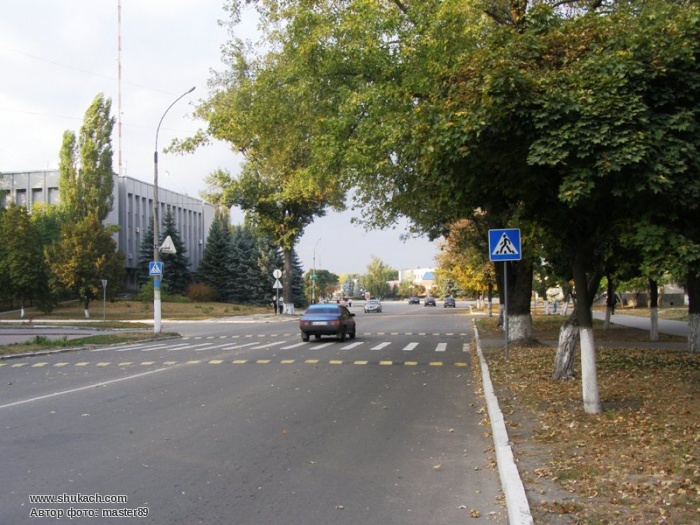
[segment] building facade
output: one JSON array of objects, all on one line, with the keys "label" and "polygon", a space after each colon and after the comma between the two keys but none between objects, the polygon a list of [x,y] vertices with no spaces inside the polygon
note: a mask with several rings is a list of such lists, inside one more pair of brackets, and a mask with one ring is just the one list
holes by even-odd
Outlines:
[{"label": "building facade", "polygon": [[[119,225],[119,231],[113,235],[119,250],[123,252],[127,278],[125,284],[126,290],[134,290],[136,286],[136,278],[140,247],[143,239],[152,221],[154,197],[154,185],[134,178],[118,176],[114,174],[114,205],[105,223]],[[159,216],[162,230],[162,222],[167,212],[171,212],[183,243],[187,250],[186,255],[190,263],[190,270],[195,272],[200,264],[209,229],[214,219],[215,207],[198,199],[158,187]],[[59,185],[59,171],[53,170],[11,173],[0,173],[0,193],[5,193],[4,200],[0,200],[0,205],[4,207],[13,202],[30,210],[35,203],[55,205],[60,202]]]}]

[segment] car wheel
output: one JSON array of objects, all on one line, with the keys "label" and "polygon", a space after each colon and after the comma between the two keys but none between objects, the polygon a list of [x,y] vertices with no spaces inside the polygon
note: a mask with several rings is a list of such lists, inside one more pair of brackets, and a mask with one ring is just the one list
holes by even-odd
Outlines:
[{"label": "car wheel", "polygon": [[319,334],[315,334],[315,336],[314,336],[316,340],[320,340],[321,339],[321,335]]},{"label": "car wheel", "polygon": [[354,331],[349,333],[349,338],[351,339],[355,339],[356,335],[356,332]]},{"label": "car wheel", "polygon": [[337,339],[342,342],[345,341],[346,335],[345,329],[344,328],[340,330],[337,336]]},{"label": "car wheel", "polygon": [[304,342],[308,342],[309,340],[309,334],[307,333],[302,332],[301,337]]}]

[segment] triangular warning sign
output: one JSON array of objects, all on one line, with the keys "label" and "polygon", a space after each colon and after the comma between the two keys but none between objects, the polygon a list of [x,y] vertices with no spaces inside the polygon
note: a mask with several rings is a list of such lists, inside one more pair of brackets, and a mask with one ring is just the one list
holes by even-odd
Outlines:
[{"label": "triangular warning sign", "polygon": [[519,255],[518,249],[513,243],[509,237],[508,238],[507,232],[503,232],[501,237],[491,255]]},{"label": "triangular warning sign", "polygon": [[177,252],[173,242],[171,238],[171,236],[167,236],[160,248],[160,251],[164,253],[171,254],[176,254]]}]

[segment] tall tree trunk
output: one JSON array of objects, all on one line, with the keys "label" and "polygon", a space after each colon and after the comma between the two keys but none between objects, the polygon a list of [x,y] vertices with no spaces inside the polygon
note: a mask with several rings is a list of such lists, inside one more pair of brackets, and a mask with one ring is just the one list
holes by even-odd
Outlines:
[{"label": "tall tree trunk", "polygon": [[597,380],[596,353],[593,331],[592,305],[594,294],[600,282],[600,276],[587,274],[585,265],[583,261],[586,254],[580,254],[574,257],[572,267],[576,291],[576,311],[579,329],[581,352],[581,370],[583,402],[585,412],[589,414],[596,414],[602,411],[599,395]]},{"label": "tall tree trunk", "polygon": [[690,265],[687,278],[687,291],[689,300],[688,315],[688,348],[691,353],[700,353],[700,273],[699,275],[700,268]]},{"label": "tall tree trunk", "polygon": [[610,319],[611,315],[614,315],[615,304],[616,302],[615,290],[612,278],[609,274],[607,277],[607,288],[606,309],[604,326],[604,330],[608,331],[610,324]]},{"label": "tall tree trunk", "polygon": [[[532,340],[531,302],[533,266],[529,260],[524,260],[505,263],[505,267],[508,272],[507,278],[508,290],[508,326],[509,330],[508,341],[528,341]],[[502,326],[505,307],[505,299],[503,281],[503,263],[496,263],[496,273],[499,284],[499,297],[500,305],[499,326]]]},{"label": "tall tree trunk", "polygon": [[655,342],[659,340],[658,321],[658,286],[656,280],[649,278],[650,304],[650,319],[651,323],[650,334],[650,341]]},{"label": "tall tree trunk", "polygon": [[293,263],[292,256],[293,254],[292,249],[283,249],[284,268],[283,279],[283,296],[282,301],[284,305],[283,313],[291,315],[294,314],[294,310],[292,286],[293,276]]},{"label": "tall tree trunk", "polygon": [[577,341],[578,331],[578,323],[575,308],[574,311],[562,326],[560,330],[558,345],[554,364],[553,379],[558,380],[569,380],[574,378],[574,371]]},{"label": "tall tree trunk", "polygon": [[489,279],[488,286],[487,294],[488,302],[488,313],[489,317],[492,317],[493,313],[493,284]]}]

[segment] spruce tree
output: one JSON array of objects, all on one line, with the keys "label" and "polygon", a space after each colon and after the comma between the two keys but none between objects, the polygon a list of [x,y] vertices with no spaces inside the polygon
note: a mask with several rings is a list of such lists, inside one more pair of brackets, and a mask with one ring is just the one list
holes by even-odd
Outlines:
[{"label": "spruce tree", "polygon": [[304,289],[303,269],[298,257],[296,250],[292,250],[292,298],[291,302],[297,307],[303,307],[307,305],[307,300]]},{"label": "spruce tree", "polygon": [[255,304],[263,306],[270,305],[273,299],[276,299],[276,292],[274,288],[275,279],[273,275],[274,269],[283,269],[283,261],[282,254],[278,247],[272,240],[270,236],[256,236],[258,253],[257,262],[257,274],[258,272],[256,297]]},{"label": "spruce tree", "polygon": [[227,301],[227,284],[230,279],[227,263],[231,249],[231,231],[227,213],[217,211],[208,233],[207,240],[197,274],[199,280],[215,289],[217,293],[217,300]]},{"label": "spruce tree", "polygon": [[169,235],[177,252],[174,254],[165,253],[161,252],[161,259],[163,263],[163,273],[162,282],[166,284],[170,293],[177,294],[185,294],[188,285],[191,281],[191,273],[189,269],[190,262],[186,254],[187,250],[181,238],[171,211],[167,209],[163,222],[162,232],[160,236],[159,244],[160,246]]},{"label": "spruce tree", "polygon": [[138,264],[136,270],[136,282],[139,289],[141,289],[143,285],[150,281],[149,264],[153,259],[153,220],[151,220],[147,230],[142,237],[142,241],[139,248]]},{"label": "spruce tree", "polygon": [[244,225],[239,225],[234,228],[232,236],[231,251],[227,268],[229,272],[229,279],[228,283],[229,299],[233,302],[248,303],[255,302],[257,298],[258,282],[259,275],[256,270],[257,264],[257,258],[256,241],[251,229]]}]

